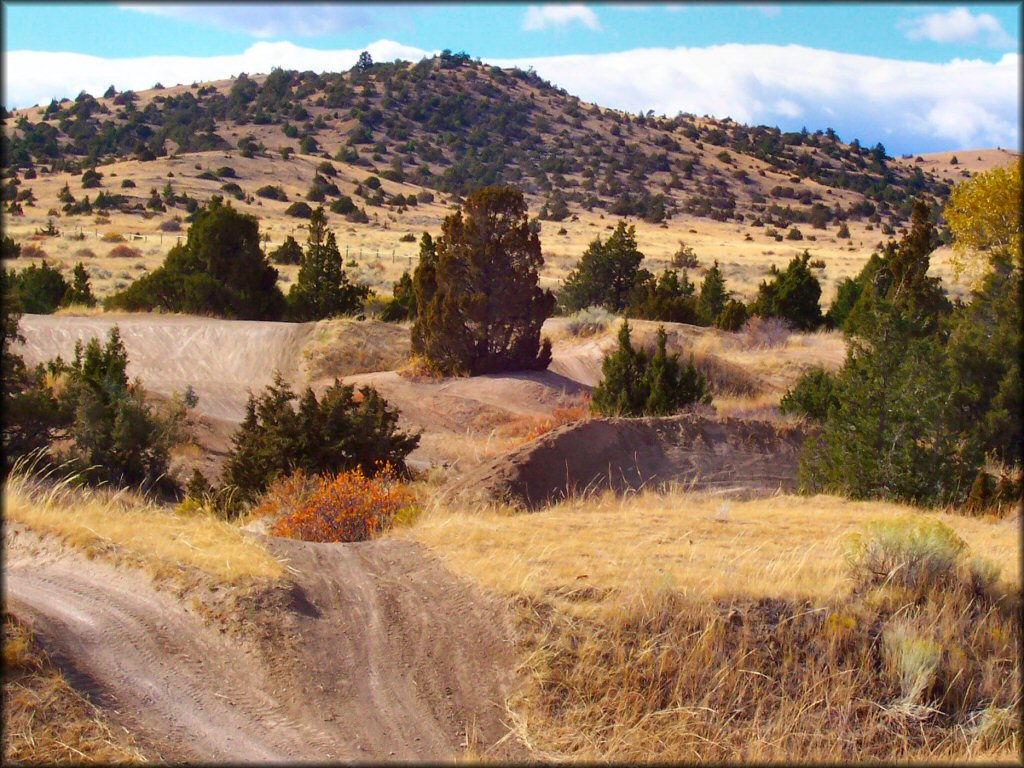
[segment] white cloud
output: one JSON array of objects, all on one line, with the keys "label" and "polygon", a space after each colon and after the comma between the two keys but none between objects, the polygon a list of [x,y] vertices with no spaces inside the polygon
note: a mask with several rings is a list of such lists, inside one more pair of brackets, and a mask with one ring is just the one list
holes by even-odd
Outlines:
[{"label": "white cloud", "polygon": [[561,27],[574,23],[579,23],[588,28],[599,32],[602,28],[595,11],[581,4],[560,5],[530,6],[526,11],[523,18],[522,28],[526,31],[539,31],[554,27]]},{"label": "white cloud", "polygon": [[745,8],[758,11],[763,16],[767,18],[773,18],[777,17],[781,14],[782,10],[781,6],[772,4],[747,4],[743,6]]},{"label": "white cloud", "polygon": [[324,3],[310,4],[229,3],[225,4],[183,3],[158,4],[152,3],[124,3],[119,6],[128,10],[210,26],[228,31],[244,33],[258,38],[287,37],[314,37],[348,32],[372,27],[375,19],[367,10],[353,5]]},{"label": "white cloud", "polygon": [[636,112],[652,109],[658,114],[674,115],[680,111],[733,119],[747,124],[790,125],[797,119],[811,129],[834,127],[846,141],[856,137],[873,143],[890,129],[903,146],[915,146],[915,151],[994,146],[1016,146],[1019,139],[1019,54],[1006,54],[997,62],[955,59],[946,63],[927,63],[855,55],[797,46],[731,44],[704,48],[636,49],[620,53],[511,59],[488,62],[506,66],[532,67],[543,77],[588,101]]},{"label": "white cloud", "polygon": [[[4,84],[8,106],[17,107],[48,103],[51,98],[75,97],[81,90],[100,95],[112,83],[119,90],[143,90],[158,82],[166,86],[227,78],[240,73],[269,73],[273,67],[321,72],[348,70],[356,63],[360,50],[319,50],[301,47],[289,42],[257,42],[240,54],[206,57],[172,56],[155,56],[126,59],[109,59],[83,54],[60,52],[10,51],[4,53]],[[387,40],[380,40],[365,47],[375,61],[407,60],[416,61],[433,53]]]},{"label": "white cloud", "polygon": [[[920,152],[995,146],[1014,147],[1019,143],[1020,55],[1008,52],[997,62],[956,59],[942,64],[860,56],[798,46],[732,44],[702,48],[636,49],[618,53],[488,60],[501,66],[533,67],[541,76],[586,100],[636,113],[650,109],[669,116],[684,112],[731,118],[743,123],[815,128],[834,127],[846,141],[856,137],[868,144],[889,136],[903,149],[887,146],[890,151]],[[260,42],[238,55],[207,57],[159,56],[130,59],[107,59],[71,53],[7,51],[3,61],[8,108],[48,102],[52,97],[73,97],[81,90],[100,94],[112,83],[120,90],[149,88],[158,81],[165,85],[226,78],[239,72],[266,73],[273,67],[319,71],[345,71],[355,63],[359,50],[318,51],[288,43]],[[375,60],[417,60],[432,53],[383,39],[366,47]]]},{"label": "white cloud", "polygon": [[983,43],[991,47],[1004,49],[1015,47],[1016,41],[1007,33],[998,19],[990,14],[984,13],[974,15],[966,7],[956,7],[944,13],[932,13],[910,20],[900,22],[899,27],[906,29],[906,36],[912,40],[927,40],[940,43]]}]

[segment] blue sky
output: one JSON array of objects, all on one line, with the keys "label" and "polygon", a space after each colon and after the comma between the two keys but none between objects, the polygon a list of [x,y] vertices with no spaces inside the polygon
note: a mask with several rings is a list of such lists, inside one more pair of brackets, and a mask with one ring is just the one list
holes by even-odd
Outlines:
[{"label": "blue sky", "polygon": [[535,67],[540,74],[585,99],[632,111],[691,112],[789,128],[832,126],[845,138],[884,143],[891,153],[1018,144],[1020,5],[770,4],[431,4],[120,4],[4,2],[5,106],[24,106],[88,90],[149,87],[147,76],[188,82],[274,66],[345,69],[357,51],[368,48],[380,58],[416,58],[447,47],[492,62]]}]

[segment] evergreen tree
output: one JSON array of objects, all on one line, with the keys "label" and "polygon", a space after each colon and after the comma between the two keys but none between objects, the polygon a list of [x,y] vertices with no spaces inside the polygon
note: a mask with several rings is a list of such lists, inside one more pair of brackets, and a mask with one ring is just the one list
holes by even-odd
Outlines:
[{"label": "evergreen tree", "polygon": [[693,403],[711,403],[705,378],[696,368],[691,357],[685,366],[681,366],[678,354],[667,354],[667,335],[663,326],[658,327],[656,346],[653,356],[632,346],[629,322],[624,320],[619,332],[617,349],[606,357],[602,365],[602,380],[592,393],[591,407],[594,412],[607,416],[661,416],[670,415]]},{"label": "evergreen tree", "polygon": [[541,326],[553,308],[554,296],[538,287],[538,274],[543,261],[539,237],[530,229],[523,194],[512,188],[484,188],[465,197],[462,208],[444,219],[441,236],[429,247],[421,247],[421,264],[414,279],[418,315],[412,331],[412,350],[436,371],[448,375],[475,375],[509,370],[545,369],[550,361],[550,341],[540,339]]},{"label": "evergreen tree", "polygon": [[598,237],[589,245],[576,268],[566,277],[559,295],[559,301],[563,311],[569,313],[591,306],[601,306],[610,312],[619,313],[625,309],[631,291],[649,274],[640,270],[644,255],[638,250],[634,226],[620,220],[614,231],[604,243]]},{"label": "evergreen tree", "polygon": [[729,298],[729,293],[726,289],[724,277],[715,259],[712,267],[708,269],[701,287],[697,305],[698,317],[702,325],[710,325],[714,323],[724,308]]},{"label": "evergreen tree", "polygon": [[105,301],[105,306],[112,309],[141,310],[163,309],[167,311],[206,314],[249,320],[279,320],[285,307],[285,299],[277,285],[278,271],[268,264],[261,249],[258,220],[253,216],[238,212],[215,195],[204,209],[197,211],[185,242],[170,249],[163,265]]},{"label": "evergreen tree", "polygon": [[800,330],[813,330],[821,324],[823,319],[819,304],[821,292],[820,284],[809,267],[810,253],[805,250],[801,255],[793,258],[784,272],[773,265],[770,268],[770,280],[761,282],[758,295],[753,304],[752,313],[763,318],[780,318]]},{"label": "evergreen tree", "polygon": [[60,305],[69,288],[68,284],[58,270],[44,260],[38,265],[32,264],[12,276],[11,282],[19,300],[19,305],[24,312],[32,314],[49,314],[54,312]]},{"label": "evergreen tree", "polygon": [[926,276],[930,265],[930,255],[939,242],[926,205],[920,200],[914,204],[910,230],[899,243],[889,241],[876,261],[874,255],[857,278],[861,285],[857,299],[847,315],[842,327],[849,333],[860,333],[870,324],[872,315],[883,305],[890,305],[909,319],[916,335],[921,337],[929,335],[939,329],[941,319],[949,314],[952,308],[941,287],[941,280]]},{"label": "evergreen tree", "polygon": [[269,257],[272,262],[279,264],[300,264],[302,260],[303,252],[302,248],[294,238],[290,235],[286,238],[285,242],[269,254]]},{"label": "evergreen tree", "polygon": [[393,293],[392,298],[385,306],[380,315],[381,319],[388,322],[398,322],[415,318],[417,314],[416,294],[411,275],[406,271],[393,285]]},{"label": "evergreen tree", "polygon": [[695,287],[684,270],[681,277],[675,270],[665,270],[656,280],[645,270],[641,270],[643,279],[634,288],[630,295],[627,316],[650,320],[695,324],[697,320],[697,303],[694,295]]},{"label": "evergreen tree", "polygon": [[637,416],[642,414],[647,403],[649,392],[645,375],[647,364],[647,356],[643,350],[637,350],[632,346],[630,329],[628,321],[624,320],[618,333],[618,345],[615,351],[606,356],[602,364],[602,379],[592,392],[591,409],[596,413],[606,416]]},{"label": "evergreen tree", "polygon": [[360,311],[363,303],[369,292],[367,287],[350,283],[343,268],[341,256],[333,233],[327,230],[325,214],[321,206],[312,213],[308,230],[308,237],[297,280],[288,294],[289,316],[296,321],[317,320],[344,314],[354,314]]},{"label": "evergreen tree", "polygon": [[92,307],[96,305],[96,299],[92,292],[88,273],[82,262],[78,262],[74,268],[74,276],[72,284],[67,290],[60,304],[65,306],[74,304]]},{"label": "evergreen tree", "polygon": [[300,469],[314,474],[333,473],[358,467],[368,475],[376,474],[386,462],[398,473],[406,473],[405,457],[418,445],[420,435],[401,433],[397,428],[399,414],[372,388],[363,386],[357,399],[354,387],[336,381],[319,399],[308,386],[299,398],[297,410],[293,404],[297,397],[279,374],[259,397],[250,396],[243,420],[232,439],[233,445],[224,472],[225,486],[233,487],[240,501],[252,501],[278,477]]},{"label": "evergreen tree", "polygon": [[2,336],[0,340],[0,385],[2,392],[4,474],[8,471],[14,460],[31,452],[46,448],[66,423],[50,388],[45,385],[43,367],[32,370],[25,365],[23,358],[11,348],[13,344],[23,343],[24,339],[17,329],[21,314],[19,297],[6,270],[0,268],[0,312],[2,316]]},{"label": "evergreen tree", "polygon": [[745,304],[739,300],[730,299],[725,306],[715,321],[715,326],[720,329],[725,331],[734,332],[738,331],[742,328],[749,318],[749,313]]}]

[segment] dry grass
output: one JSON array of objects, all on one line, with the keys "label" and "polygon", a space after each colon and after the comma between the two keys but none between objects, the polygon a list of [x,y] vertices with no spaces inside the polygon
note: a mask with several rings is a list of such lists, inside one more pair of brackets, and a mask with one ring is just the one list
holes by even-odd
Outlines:
[{"label": "dry grass", "polygon": [[8,477],[4,487],[5,514],[7,520],[22,524],[38,532],[55,535],[65,543],[82,549],[90,556],[104,556],[115,561],[141,565],[156,577],[172,576],[193,568],[226,583],[262,578],[275,578],[283,574],[284,567],[263,548],[242,534],[238,527],[201,513],[190,515],[177,514],[170,508],[158,505],[130,492],[73,487],[69,482],[46,482],[15,472]]},{"label": "dry grass", "polygon": [[[1021,742],[1012,714],[1019,703],[1019,670],[1015,652],[1019,631],[1012,595],[1020,590],[1019,533],[1014,522],[921,512],[900,505],[852,502],[832,497],[788,497],[730,502],[680,491],[569,501],[531,515],[516,515],[503,508],[452,510],[430,505],[413,528],[404,531],[438,552],[450,568],[512,601],[526,649],[526,683],[510,703],[517,731],[542,759],[653,761],[1013,760]],[[852,535],[875,520],[938,521],[954,529],[972,551],[999,565],[1004,578],[992,590],[975,593],[961,581],[948,590],[933,590],[917,605],[893,584],[878,586],[858,583],[845,556]],[[896,653],[882,649],[880,633],[909,620]],[[940,648],[942,661],[918,670],[914,650]],[[901,684],[909,670],[920,682],[909,697]]]},{"label": "dry grass", "polygon": [[411,353],[409,329],[406,325],[388,323],[373,319],[359,321],[348,318],[319,321],[302,351],[302,363],[305,369],[305,377],[311,381],[338,378],[357,374],[398,369],[407,363]]},{"label": "dry grass", "polygon": [[3,759],[6,764],[115,763],[138,763],[147,762],[127,732],[108,725],[98,710],[71,687],[36,645],[28,627],[11,614],[4,614],[3,663]]},{"label": "dry grass", "polygon": [[[850,587],[843,556],[844,537],[866,521],[903,514],[925,514],[899,504],[856,502],[828,496],[786,496],[740,501],[680,490],[663,494],[648,492],[619,498],[611,493],[587,499],[573,499],[529,515],[516,515],[502,508],[450,511],[439,505],[428,505],[412,535],[441,554],[452,569],[502,594],[544,597],[589,586],[591,598],[581,603],[575,596],[560,605],[576,614],[617,604],[621,598],[646,584],[663,583],[689,596],[709,599],[773,597],[791,599],[829,599]],[[996,563],[1009,583],[1020,585],[1019,534],[1014,522],[941,513],[927,513],[951,526],[974,550]]]}]

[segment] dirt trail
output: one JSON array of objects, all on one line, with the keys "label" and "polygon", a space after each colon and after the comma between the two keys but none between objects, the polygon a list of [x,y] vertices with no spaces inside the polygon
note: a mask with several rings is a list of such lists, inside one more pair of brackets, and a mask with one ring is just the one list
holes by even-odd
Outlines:
[{"label": "dirt trail", "polygon": [[270,547],[294,568],[293,606],[278,617],[288,642],[255,649],[216,631],[169,595],[155,591],[141,572],[117,569],[68,552],[43,558],[8,546],[3,598],[21,616],[30,621],[42,644],[78,687],[111,712],[112,719],[135,733],[148,753],[165,760],[251,762],[448,760],[463,755],[466,740],[502,760],[523,756],[503,724],[504,704],[511,682],[514,657],[500,609],[450,574],[415,543],[384,540],[358,545],[316,545],[271,539]]}]

